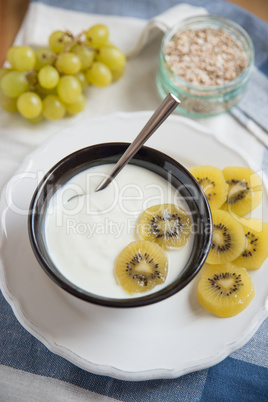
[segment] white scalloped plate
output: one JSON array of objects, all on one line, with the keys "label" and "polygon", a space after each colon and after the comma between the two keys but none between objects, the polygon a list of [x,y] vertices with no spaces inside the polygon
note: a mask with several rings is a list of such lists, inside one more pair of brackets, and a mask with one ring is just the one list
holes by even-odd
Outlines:
[{"label": "white scalloped plate", "polygon": [[[113,114],[100,118],[85,120],[56,134],[44,145],[29,156],[7,185],[2,195],[1,204],[1,287],[5,297],[12,307],[17,318],[22,325],[53,352],[65,358],[81,368],[97,374],[106,375],[125,380],[142,380],[179,377],[184,374],[209,367],[221,361],[232,352],[245,344],[267,316],[267,302],[268,262],[260,270],[251,272],[256,291],[256,297],[247,309],[235,317],[223,319],[218,318],[206,312],[199,306],[196,296],[197,278],[178,294],[162,302],[146,307],[131,309],[113,309],[87,304],[79,305],[79,301],[74,304],[71,296],[66,297],[45,274],[36,261],[29,243],[27,229],[27,210],[32,196],[38,182],[46,171],[60,159],[75,150],[97,143],[113,141],[131,142],[151,115],[151,112]],[[202,126],[185,118],[173,115],[169,118],[146,144],[168,154],[188,167],[195,164],[211,164],[221,168],[230,165],[251,165],[249,161]],[[268,205],[267,194],[264,193],[263,206],[256,211],[267,221]]]}]

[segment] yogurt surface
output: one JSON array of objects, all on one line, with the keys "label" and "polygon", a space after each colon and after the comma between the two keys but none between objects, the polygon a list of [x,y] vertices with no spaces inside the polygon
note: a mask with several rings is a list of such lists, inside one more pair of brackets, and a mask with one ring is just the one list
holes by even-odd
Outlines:
[{"label": "yogurt surface", "polygon": [[[132,241],[141,240],[137,228],[139,217],[144,210],[154,205],[166,203],[173,203],[183,208],[190,214],[186,203],[176,189],[163,178],[147,169],[129,164],[119,174],[107,188],[98,192],[94,191],[103,179],[112,170],[113,164],[107,164],[94,167],[77,174],[58,190],[50,200],[45,221],[45,235],[48,251],[54,263],[60,272],[70,281],[81,288],[94,294],[115,298],[129,298],[138,297],[142,294],[129,295],[116,280],[114,270],[117,258],[121,251]],[[185,247],[167,250],[168,260],[168,273],[166,282],[143,294],[153,293],[170,284],[178,275],[185,265],[190,256],[193,243],[193,234],[191,234]]]}]

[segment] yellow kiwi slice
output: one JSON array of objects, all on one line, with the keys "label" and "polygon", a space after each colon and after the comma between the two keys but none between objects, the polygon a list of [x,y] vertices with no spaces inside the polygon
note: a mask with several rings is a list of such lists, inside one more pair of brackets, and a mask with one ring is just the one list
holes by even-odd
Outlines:
[{"label": "yellow kiwi slice", "polygon": [[227,199],[225,203],[223,204],[222,209],[226,210],[239,216],[245,216],[258,206],[261,202],[262,198],[262,183],[260,177],[249,168],[245,167],[227,167],[222,170],[225,179],[229,187]]},{"label": "yellow kiwi slice", "polygon": [[138,227],[140,235],[143,239],[154,242],[164,248],[167,247],[181,247],[185,245],[191,232],[191,220],[188,214],[181,208],[174,204],[161,204],[150,207],[143,212],[139,221]]},{"label": "yellow kiwi slice", "polygon": [[239,266],[249,269],[259,269],[262,265],[268,256],[268,223],[263,222],[259,219],[255,218],[251,218],[246,226],[242,224],[245,238],[245,246],[241,254],[238,258],[233,261],[233,263]]},{"label": "yellow kiwi slice", "polygon": [[213,230],[211,247],[206,261],[210,264],[220,264],[232,261],[240,255],[244,248],[245,242],[245,238],[243,229],[241,224],[238,220],[231,216],[228,212],[220,210],[212,211]]},{"label": "yellow kiwi slice", "polygon": [[198,300],[203,307],[212,313],[220,317],[230,317],[236,315],[245,309],[253,299],[255,295],[254,286],[251,278],[246,269],[234,265],[230,263],[215,265],[209,265],[204,271],[198,284],[197,293]]},{"label": "yellow kiwi slice", "polygon": [[147,241],[141,240],[139,241],[134,241],[122,250],[117,260],[115,270],[115,274],[122,287],[130,294],[144,292],[155,287],[157,285],[165,282],[168,270],[168,257],[161,247],[154,243]]},{"label": "yellow kiwi slice", "polygon": [[197,181],[202,188],[208,200],[211,209],[219,209],[227,199],[228,189],[228,185],[226,182],[222,172],[219,168],[211,166],[195,166],[189,169],[190,173],[194,176]]}]

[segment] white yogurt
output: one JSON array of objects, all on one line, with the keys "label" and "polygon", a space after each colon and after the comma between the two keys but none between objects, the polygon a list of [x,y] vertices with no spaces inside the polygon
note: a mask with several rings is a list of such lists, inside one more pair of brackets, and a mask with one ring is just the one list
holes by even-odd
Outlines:
[{"label": "white yogurt", "polygon": [[[160,176],[146,169],[132,165],[127,165],[107,188],[95,193],[96,188],[107,174],[112,170],[113,165],[109,164],[94,167],[77,174],[56,192],[50,201],[45,222],[45,233],[48,250],[51,257],[58,270],[70,281],[86,291],[103,296],[115,298],[127,298],[140,296],[140,294],[128,295],[117,281],[114,272],[116,260],[121,251],[131,242],[140,239],[137,229],[137,223],[141,214],[145,209],[154,205],[165,203],[173,203],[183,208],[189,213],[187,205],[175,188]],[[167,278],[165,284],[158,285],[148,293],[153,293],[170,284],[178,275],[185,265],[191,253],[193,241],[193,234],[191,234],[186,245],[182,248],[171,249],[167,252],[169,263]]]}]

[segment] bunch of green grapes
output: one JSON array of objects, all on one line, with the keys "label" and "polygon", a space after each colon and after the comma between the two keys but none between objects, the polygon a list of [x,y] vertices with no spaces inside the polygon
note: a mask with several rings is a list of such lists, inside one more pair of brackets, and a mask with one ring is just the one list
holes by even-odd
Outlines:
[{"label": "bunch of green grapes", "polygon": [[90,85],[105,87],[118,79],[124,74],[126,58],[122,51],[109,41],[109,31],[105,25],[97,24],[75,36],[71,32],[55,31],[49,37],[49,46],[45,48],[39,48],[35,50],[27,46],[12,46],[8,51],[6,56],[9,67],[0,68],[0,104],[5,111],[12,113],[18,112],[26,119],[32,122],[39,122],[43,117],[49,120],[55,120],[60,119],[66,115],[75,115],[84,109],[86,101],[83,91]]}]

